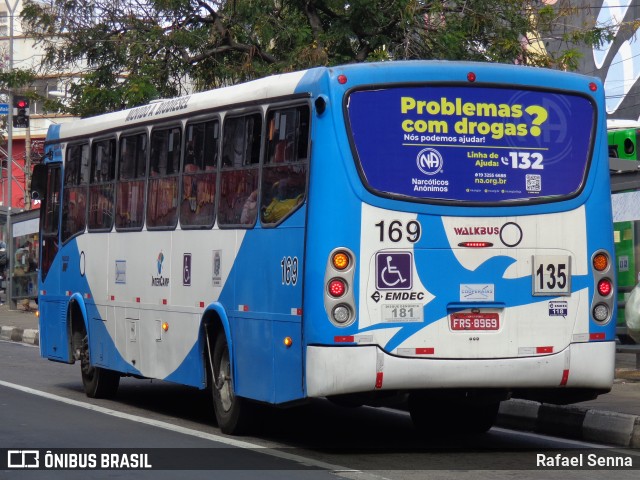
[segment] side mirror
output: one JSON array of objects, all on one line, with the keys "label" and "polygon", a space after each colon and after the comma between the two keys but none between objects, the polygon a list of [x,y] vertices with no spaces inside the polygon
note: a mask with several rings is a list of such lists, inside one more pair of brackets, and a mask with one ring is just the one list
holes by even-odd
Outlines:
[{"label": "side mirror", "polygon": [[47,178],[47,173],[48,169],[47,165],[43,164],[38,164],[34,166],[31,181],[31,186],[30,195],[33,200],[40,200],[44,197],[46,192]]}]

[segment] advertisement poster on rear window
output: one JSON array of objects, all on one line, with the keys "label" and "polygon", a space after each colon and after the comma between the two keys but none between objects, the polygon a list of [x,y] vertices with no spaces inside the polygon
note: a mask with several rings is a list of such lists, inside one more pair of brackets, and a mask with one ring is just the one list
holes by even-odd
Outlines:
[{"label": "advertisement poster on rear window", "polygon": [[347,105],[348,124],[361,169],[368,187],[379,193],[428,200],[460,201],[489,203],[509,201],[556,198],[574,194],[580,190],[588,167],[593,125],[595,120],[594,108],[588,97],[552,92],[498,88],[454,86],[424,86],[355,91],[350,94]]}]

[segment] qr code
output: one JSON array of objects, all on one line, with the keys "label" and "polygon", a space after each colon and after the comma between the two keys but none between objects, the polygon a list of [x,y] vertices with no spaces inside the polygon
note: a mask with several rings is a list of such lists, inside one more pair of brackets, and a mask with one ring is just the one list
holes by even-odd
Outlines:
[{"label": "qr code", "polygon": [[526,177],[526,190],[529,192],[540,192],[541,190],[541,175],[527,174]]}]

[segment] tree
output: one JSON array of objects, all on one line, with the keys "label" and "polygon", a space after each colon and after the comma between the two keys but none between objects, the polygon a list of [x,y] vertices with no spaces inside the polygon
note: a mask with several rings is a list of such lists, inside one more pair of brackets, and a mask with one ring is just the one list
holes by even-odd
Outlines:
[{"label": "tree", "polygon": [[[87,116],[143,104],[152,99],[180,95],[192,90],[201,90],[239,82],[270,74],[324,65],[380,60],[419,59],[465,59],[566,67],[570,55],[536,51],[525,48],[532,38],[553,30],[557,11],[534,0],[122,0],[26,0],[22,14],[23,27],[44,49],[43,70],[74,71],[69,106],[56,105],[76,115]],[[589,29],[589,41],[595,42],[607,35],[607,30]]]}]

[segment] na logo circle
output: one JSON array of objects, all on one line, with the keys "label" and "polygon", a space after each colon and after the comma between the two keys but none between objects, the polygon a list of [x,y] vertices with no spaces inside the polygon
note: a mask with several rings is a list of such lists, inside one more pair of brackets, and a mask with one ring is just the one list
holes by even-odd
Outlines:
[{"label": "na logo circle", "polygon": [[417,158],[417,166],[421,172],[427,175],[434,175],[440,172],[443,166],[443,159],[440,153],[436,150],[432,148],[425,148],[418,153]]}]

